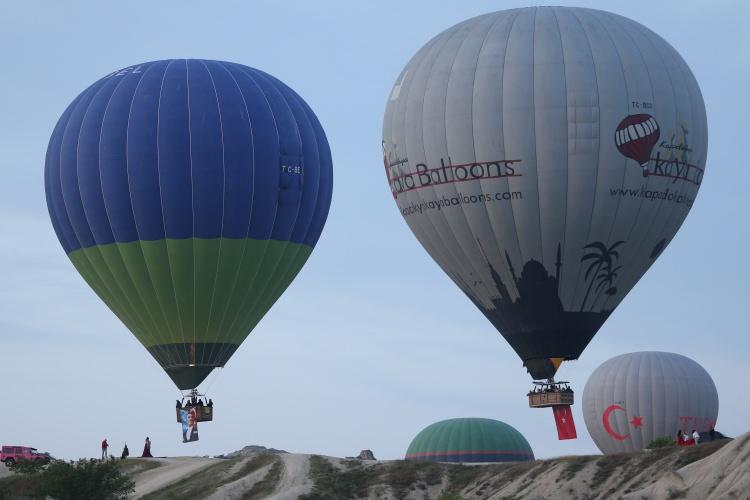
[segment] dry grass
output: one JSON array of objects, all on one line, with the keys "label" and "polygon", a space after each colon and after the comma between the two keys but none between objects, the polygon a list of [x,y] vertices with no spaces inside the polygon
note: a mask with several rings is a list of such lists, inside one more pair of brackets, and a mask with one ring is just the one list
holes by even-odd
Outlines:
[{"label": "dry grass", "polygon": [[367,495],[369,487],[373,485],[377,476],[373,467],[367,467],[360,465],[347,465],[347,470],[340,470],[323,457],[314,455],[309,458],[310,468],[310,476],[314,483],[312,493],[299,496],[299,500],[320,500],[336,498],[358,498]]}]

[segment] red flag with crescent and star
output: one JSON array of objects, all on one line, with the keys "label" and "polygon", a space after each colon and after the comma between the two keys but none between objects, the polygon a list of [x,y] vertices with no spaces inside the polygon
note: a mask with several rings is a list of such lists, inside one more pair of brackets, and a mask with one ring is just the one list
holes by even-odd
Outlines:
[{"label": "red flag with crescent and star", "polygon": [[577,435],[572,413],[570,405],[557,405],[553,407],[553,412],[557,428],[559,440],[576,439]]}]

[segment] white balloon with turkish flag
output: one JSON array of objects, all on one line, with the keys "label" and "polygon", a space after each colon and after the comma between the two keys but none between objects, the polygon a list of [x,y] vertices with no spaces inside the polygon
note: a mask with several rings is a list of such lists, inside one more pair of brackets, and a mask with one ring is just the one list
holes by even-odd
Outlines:
[{"label": "white balloon with turkish flag", "polygon": [[621,355],[606,361],[593,372],[585,387],[582,400],[584,421],[591,436],[598,448],[605,454],[640,451],[659,437],[675,438],[678,430],[690,435],[693,431],[706,432],[714,428],[718,415],[718,394],[712,379],[705,369],[690,358],[677,354],[665,352],[635,352]]}]

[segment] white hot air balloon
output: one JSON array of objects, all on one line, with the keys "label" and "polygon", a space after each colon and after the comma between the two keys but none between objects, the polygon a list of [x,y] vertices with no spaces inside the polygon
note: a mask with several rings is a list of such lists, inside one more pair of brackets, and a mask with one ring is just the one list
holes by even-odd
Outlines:
[{"label": "white hot air balloon", "polygon": [[552,378],[563,360],[577,359],[603,323],[673,238],[693,204],[702,181],[707,151],[707,129],[704,105],[698,85],[686,63],[666,41],[642,25],[621,16],[597,10],[561,7],[533,7],[496,12],[464,21],[436,36],[417,52],[398,77],[389,97],[384,119],[382,147],[385,169],[393,196],[406,222],[426,250],[514,348],[535,380]]},{"label": "white hot air balloon", "polygon": [[709,374],[698,363],[682,355],[664,352],[636,352],[618,356],[606,361],[593,372],[584,389],[582,405],[585,423],[590,435],[599,449],[606,454],[640,451],[656,438],[667,437],[674,439],[678,429],[688,434],[694,430],[705,432],[713,428],[717,419],[719,406],[717,390]]}]

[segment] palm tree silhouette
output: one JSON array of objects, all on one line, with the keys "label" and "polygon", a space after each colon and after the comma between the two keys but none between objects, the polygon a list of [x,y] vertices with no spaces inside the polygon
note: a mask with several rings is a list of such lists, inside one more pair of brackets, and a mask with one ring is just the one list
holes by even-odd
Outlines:
[{"label": "palm tree silhouette", "polygon": [[597,303],[602,295],[602,290],[606,296],[612,296],[617,292],[617,288],[613,286],[619,270],[622,268],[622,264],[613,268],[609,264],[605,264],[602,270],[596,278],[597,284],[594,292],[598,294],[592,304],[592,310],[595,308]]},{"label": "palm tree silhouette", "polygon": [[[584,249],[590,249],[594,251],[586,254],[581,258],[581,262],[591,261],[585,275],[585,280],[589,280],[589,286],[582,303],[580,311],[584,310],[587,301],[592,288],[597,279],[602,280],[600,276],[600,272],[603,266],[605,270],[604,277],[604,283],[607,279],[608,271],[614,273],[610,278],[613,282],[621,266],[614,268],[613,265],[619,257],[619,253],[615,249],[625,242],[621,240],[616,242],[608,247],[603,242],[594,242],[584,246]],[[610,281],[610,289],[612,284]]]}]

